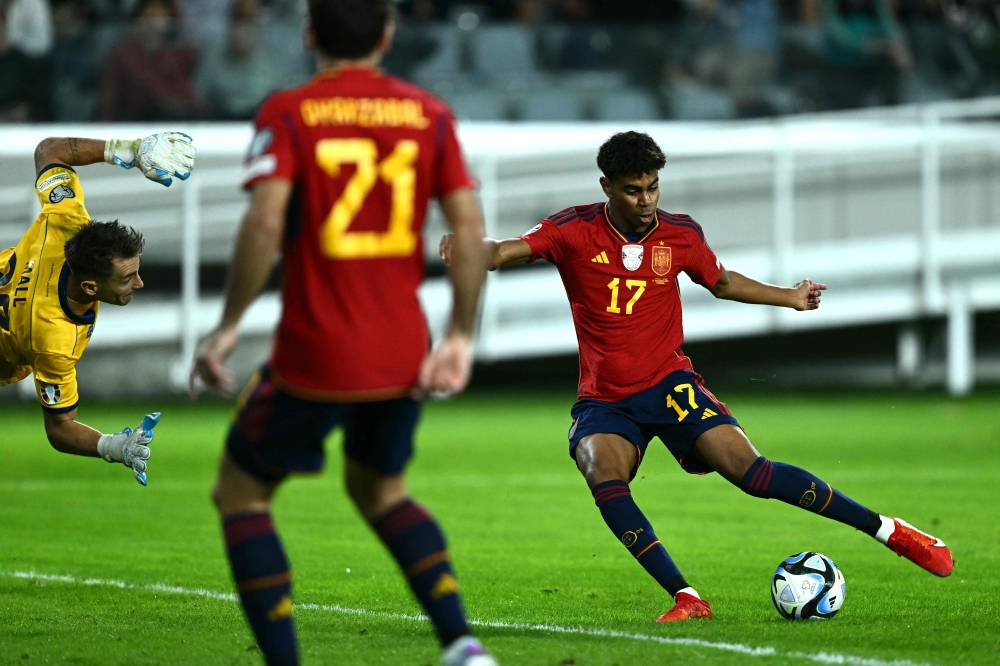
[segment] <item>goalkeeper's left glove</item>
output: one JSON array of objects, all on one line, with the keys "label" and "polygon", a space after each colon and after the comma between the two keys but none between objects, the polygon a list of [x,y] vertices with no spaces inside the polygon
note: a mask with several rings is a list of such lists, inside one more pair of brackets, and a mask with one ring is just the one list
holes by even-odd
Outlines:
[{"label": "goalkeeper's left glove", "polygon": [[104,158],[107,163],[130,169],[138,165],[146,178],[169,187],[174,176],[185,181],[192,171],[196,152],[190,136],[177,132],[162,132],[140,139],[131,140],[111,139],[106,142]]},{"label": "goalkeeper's left glove", "polygon": [[132,470],[136,479],[141,485],[146,486],[147,482],[145,473],[147,468],[146,460],[150,458],[150,450],[147,445],[151,442],[154,436],[153,430],[160,418],[160,412],[154,412],[144,417],[142,422],[135,431],[128,427],[119,432],[112,435],[102,435],[98,442],[98,454],[108,462],[119,462],[124,464]]}]

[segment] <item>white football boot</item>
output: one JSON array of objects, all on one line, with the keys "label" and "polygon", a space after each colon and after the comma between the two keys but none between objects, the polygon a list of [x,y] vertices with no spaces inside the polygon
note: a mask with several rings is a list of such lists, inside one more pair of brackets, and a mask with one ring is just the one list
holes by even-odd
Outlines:
[{"label": "white football boot", "polygon": [[473,636],[464,636],[451,643],[442,653],[442,666],[498,666],[496,659],[486,650],[478,639]]}]

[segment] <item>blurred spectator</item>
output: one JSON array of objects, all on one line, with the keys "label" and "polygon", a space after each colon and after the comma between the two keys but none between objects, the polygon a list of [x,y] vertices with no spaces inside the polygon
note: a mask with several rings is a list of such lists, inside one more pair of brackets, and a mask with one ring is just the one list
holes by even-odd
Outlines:
[{"label": "blurred spectator", "polygon": [[229,28],[224,43],[212,45],[206,53],[198,71],[197,86],[199,93],[212,107],[212,116],[217,119],[242,120],[251,119],[257,107],[270,92],[282,87],[283,72],[273,57],[261,47],[259,32],[259,7],[256,0],[234,0],[230,10]]},{"label": "blurred spectator", "polygon": [[52,18],[48,0],[10,0],[6,5],[6,37],[9,44],[31,58],[43,57],[50,52],[53,42],[53,33]]},{"label": "blurred spectator", "polygon": [[93,119],[96,106],[100,67],[100,47],[97,37],[94,6],[85,0],[64,0],[53,4],[53,20],[55,28],[55,37],[52,55],[52,68],[60,75],[55,79],[53,90],[54,115],[57,120],[82,122]]},{"label": "blurred spectator", "polygon": [[200,47],[206,47],[213,44],[217,45],[226,38],[227,26],[229,24],[230,4],[229,0],[184,0],[182,7],[182,22],[186,35],[190,36]]},{"label": "blurred spectator", "polygon": [[913,58],[886,0],[823,0],[823,20],[826,43],[826,56],[830,69],[826,83],[830,94],[829,105],[838,108],[860,107],[899,103],[900,74],[913,70]]},{"label": "blurred spectator", "polygon": [[192,76],[196,63],[196,51],[178,37],[178,14],[173,0],[139,0],[129,32],[114,45],[104,59],[102,75],[98,119],[104,121],[123,121],[188,119],[200,117],[204,107],[193,88]]},{"label": "blurred spectator", "polygon": [[728,84],[740,117],[751,117],[772,115],[778,112],[780,104],[772,87],[778,69],[780,44],[778,18],[778,10],[773,0],[732,0],[729,4],[735,26],[733,31]]},{"label": "blurred spectator", "polygon": [[981,71],[972,54],[958,32],[950,29],[946,22],[942,0],[904,0],[900,8],[900,18],[904,25],[915,55],[916,73],[907,95],[907,102],[920,102],[945,99],[972,94],[981,79]]},{"label": "blurred spectator", "polygon": [[7,22],[5,12],[0,10],[0,122],[13,122],[46,121],[50,119],[50,64],[47,58],[32,58],[13,45],[8,38]]},{"label": "blurred spectator", "polygon": [[970,49],[986,79],[985,89],[980,91],[989,94],[1000,94],[1000,0],[945,0],[945,13],[950,27],[963,37],[963,41]]}]

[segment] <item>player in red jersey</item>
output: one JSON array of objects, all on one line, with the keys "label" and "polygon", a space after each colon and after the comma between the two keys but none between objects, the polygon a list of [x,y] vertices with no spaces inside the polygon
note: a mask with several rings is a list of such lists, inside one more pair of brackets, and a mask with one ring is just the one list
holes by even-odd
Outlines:
[{"label": "player in red jersey", "polygon": [[[440,637],[445,665],[488,666],[496,663],[469,631],[442,532],[430,514],[408,497],[403,473],[412,451],[422,392],[461,392],[469,380],[471,334],[484,271],[481,222],[470,176],[463,161],[450,112],[444,103],[418,88],[384,74],[375,67],[394,35],[390,0],[311,0],[307,43],[317,54],[320,73],[304,86],[274,94],[260,108],[248,160],[247,186],[252,202],[238,235],[221,323],[200,347],[192,374],[192,391],[197,378],[227,392],[233,381],[222,365],[237,344],[239,318],[264,286],[280,244],[283,310],[271,357],[244,392],[228,440],[213,497],[223,521],[228,556],[243,607],[268,665],[299,663],[292,613],[290,567],[269,515],[272,496],[289,473],[320,471],[324,459],[323,440],[335,426],[344,428],[346,491],[397,561]],[[458,242],[451,273],[455,305],[447,338],[433,351],[416,291],[424,276],[422,228],[429,198],[437,197]]]},{"label": "player in red jersey", "polygon": [[[711,616],[711,608],[685,580],[630,495],[629,482],[634,477],[650,440],[658,436],[687,472],[701,474],[715,471],[753,497],[775,498],[858,528],[934,574],[948,576],[952,568],[952,556],[943,543],[898,519],[886,518],[860,505],[803,469],[769,460],[758,453],[727,408],[706,387],[680,348],[683,338],[678,274],[683,272],[718,298],[806,310],[817,309],[825,285],[805,280],[793,288],[778,288],[725,269],[707,244],[701,227],[689,217],[658,211],[658,172],[666,162],[661,150],[648,135],[628,132],[612,136],[601,148],[597,159],[607,202],[569,208],[546,219],[523,236],[498,242],[486,238],[489,269],[545,258],[558,268],[570,302],[580,349],[579,400],[572,409],[573,424],[569,431],[570,453],[587,482],[606,523],[636,559],[674,599],[675,606],[658,620],[669,621]],[[443,238],[440,252],[447,262],[453,257],[452,237]]]}]

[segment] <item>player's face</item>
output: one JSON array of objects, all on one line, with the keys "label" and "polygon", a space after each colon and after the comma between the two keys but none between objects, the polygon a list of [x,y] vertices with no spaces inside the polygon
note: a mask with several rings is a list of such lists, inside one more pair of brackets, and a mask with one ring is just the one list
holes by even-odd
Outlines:
[{"label": "player's face", "polygon": [[99,283],[98,288],[98,299],[102,302],[117,305],[126,305],[131,301],[135,290],[143,288],[144,284],[138,274],[140,258],[137,256],[133,258],[113,260],[114,268],[113,274]]},{"label": "player's face", "polygon": [[654,222],[659,195],[659,181],[657,172],[653,172],[637,177],[619,177],[612,181],[605,178],[600,179],[602,186],[609,199],[615,221],[634,229],[641,229]]}]

